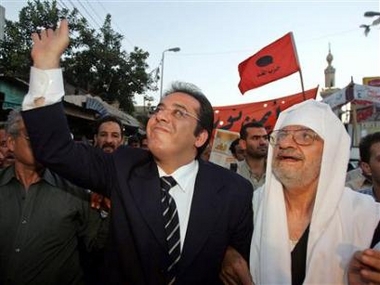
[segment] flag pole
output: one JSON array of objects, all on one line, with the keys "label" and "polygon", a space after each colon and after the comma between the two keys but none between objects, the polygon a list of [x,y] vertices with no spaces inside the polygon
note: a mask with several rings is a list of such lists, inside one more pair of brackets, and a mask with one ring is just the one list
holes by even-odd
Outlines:
[{"label": "flag pole", "polygon": [[295,43],[292,31],[291,33],[291,39],[294,50],[294,52],[296,59],[298,67],[298,71],[300,76],[301,87],[302,91],[303,100],[306,101],[306,97],[304,87],[302,71],[301,67],[299,63],[298,53],[297,52]]},{"label": "flag pole", "polygon": [[306,98],[304,88],[303,78],[301,68],[299,70],[301,85],[303,97],[303,100],[306,101]]}]

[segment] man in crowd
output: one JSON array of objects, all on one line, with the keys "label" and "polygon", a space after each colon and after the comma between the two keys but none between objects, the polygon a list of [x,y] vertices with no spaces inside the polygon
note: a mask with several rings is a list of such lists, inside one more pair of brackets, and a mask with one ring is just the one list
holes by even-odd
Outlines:
[{"label": "man in crowd", "polygon": [[103,150],[104,152],[111,153],[116,150],[119,146],[123,144],[124,142],[123,126],[120,120],[113,116],[108,115],[103,117],[96,122],[96,130],[94,136],[94,146],[95,146]]},{"label": "man in crowd", "polygon": [[[119,146],[123,144],[124,140],[123,125],[121,121],[112,115],[107,115],[97,120],[94,135],[94,146],[101,149],[106,153],[113,153]],[[104,273],[105,268],[104,261],[105,261],[104,250],[100,250],[95,252],[85,255],[83,262],[86,267],[85,275],[87,284],[95,285],[106,284]],[[91,199],[91,207],[98,210],[102,218],[108,220],[104,222],[108,222],[111,205],[110,199],[98,193],[90,191]]]},{"label": "man in crowd", "polygon": [[103,222],[100,218],[98,212],[90,208],[89,195],[84,189],[79,188],[64,180],[54,173],[38,164],[35,159],[31,148],[29,138],[21,116],[19,112],[14,111],[10,113],[7,123],[8,147],[14,153],[15,163],[0,173],[0,285],[17,285],[26,284],[37,285],[46,284],[65,285],[84,284],[83,268],[80,263],[80,243],[88,251],[102,248],[105,243],[107,229],[103,227]]},{"label": "man in crowd", "polygon": [[268,147],[268,135],[266,130],[262,124],[255,122],[251,122],[242,126],[240,133],[240,145],[245,153],[245,159],[238,163],[237,173],[249,180],[255,190],[264,184],[265,180],[265,174],[266,162]]},{"label": "man in crowd", "polygon": [[[377,242],[373,238],[380,219],[380,206],[370,197],[351,190],[344,187],[346,168],[349,158],[350,139],[342,123],[326,104],[309,99],[282,112],[270,137],[267,174],[265,185],[254,194],[253,208],[255,215],[254,222],[255,228],[251,243],[250,270],[255,284],[345,284],[347,280],[347,271],[350,260],[357,249],[364,249]],[[238,270],[245,269],[241,265]]]},{"label": "man in crowd", "polygon": [[365,189],[360,190],[360,192],[365,194],[369,194],[378,202],[380,202],[380,160],[379,162],[380,154],[380,132],[375,132],[377,133],[370,134],[362,138],[359,145],[360,157],[360,166],[364,174],[369,177],[372,182],[372,187]]},{"label": "man in crowd", "polygon": [[[371,178],[372,183],[372,187],[360,190],[359,192],[371,195],[378,203],[380,200],[380,160],[379,162],[380,154],[380,132],[375,132],[362,138],[359,145],[360,157],[360,167],[365,175]],[[357,252],[354,259],[352,260],[350,270],[350,281],[352,285],[363,284],[367,284],[372,281],[374,285],[380,283],[380,248],[377,246],[377,250],[369,249]],[[378,227],[374,234],[380,236],[380,231]],[[378,239],[373,239],[371,247],[376,246],[375,242]]]},{"label": "man in crowd", "polygon": [[[107,153],[113,153],[124,141],[123,126],[121,121],[115,117],[110,115],[107,115],[97,121],[95,130],[94,139],[94,146],[101,149]],[[108,215],[108,212],[110,208],[110,200],[102,195],[94,192],[91,192],[91,201],[92,207],[96,208],[100,210],[102,215],[104,216]]]},{"label": "man in crowd", "polygon": [[[34,66],[31,72],[31,87],[23,102],[23,114],[36,155],[41,162],[83,187],[99,191],[111,197],[112,203],[110,253],[107,259],[110,274],[107,284],[211,284],[220,284],[219,274],[226,248],[232,245],[247,261],[253,227],[252,198],[252,187],[246,180],[228,170],[197,159],[209,142],[213,126],[213,108],[201,90],[190,84],[179,83],[166,93],[147,125],[148,146],[150,151],[121,146],[110,155],[90,146],[74,143],[70,137],[61,99],[63,92],[61,71],[59,65],[60,56],[68,45],[68,24],[65,19],[56,31],[48,30],[32,35],[34,44],[32,54]],[[41,78],[50,78],[40,86]]]},{"label": "man in crowd", "polygon": [[9,149],[8,147],[7,140],[8,135],[5,128],[5,124],[1,122],[0,127],[0,168],[4,168],[14,163],[14,158],[12,153]]}]

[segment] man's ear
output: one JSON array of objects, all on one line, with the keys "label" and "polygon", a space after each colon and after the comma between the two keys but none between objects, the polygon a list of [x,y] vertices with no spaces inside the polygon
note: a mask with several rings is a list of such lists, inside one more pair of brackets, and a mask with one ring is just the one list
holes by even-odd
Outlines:
[{"label": "man's ear", "polygon": [[97,144],[97,136],[98,135],[94,134],[93,141],[93,145],[96,146]]},{"label": "man's ear", "polygon": [[244,139],[240,139],[239,142],[239,146],[244,150],[246,150],[247,146],[246,141]]},{"label": "man's ear", "polygon": [[198,148],[200,147],[207,141],[208,137],[209,136],[207,131],[203,129],[197,136],[196,139],[195,143],[195,147]]},{"label": "man's ear", "polygon": [[372,172],[369,164],[365,162],[361,162],[363,161],[359,162],[359,165],[362,170],[363,174],[369,176],[373,175],[372,174]]}]

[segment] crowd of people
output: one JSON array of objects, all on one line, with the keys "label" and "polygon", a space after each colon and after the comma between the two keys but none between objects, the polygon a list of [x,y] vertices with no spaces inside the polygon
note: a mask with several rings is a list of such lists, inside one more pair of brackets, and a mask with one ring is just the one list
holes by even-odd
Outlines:
[{"label": "crowd of people", "polygon": [[214,120],[212,106],[200,89],[190,83],[176,82],[165,94],[147,123],[147,137],[131,137],[124,143],[123,124],[111,115],[97,121],[93,145],[73,141],[61,101],[64,92],[60,58],[69,43],[68,23],[63,19],[59,28],[46,30],[32,35],[33,42],[30,87],[20,112],[12,111],[4,128],[0,128],[0,162],[3,169],[0,173],[0,231],[7,234],[0,235],[0,285],[43,284],[211,284],[380,284],[380,250],[375,249],[380,239],[380,132],[365,136],[360,143],[360,169],[371,182],[371,188],[354,191],[345,186],[349,157],[350,139],[342,123],[326,104],[311,99],[295,105],[281,113],[272,132],[268,133],[264,126],[255,122],[243,125],[238,139],[231,144],[230,151],[238,159],[234,171],[206,161]]}]

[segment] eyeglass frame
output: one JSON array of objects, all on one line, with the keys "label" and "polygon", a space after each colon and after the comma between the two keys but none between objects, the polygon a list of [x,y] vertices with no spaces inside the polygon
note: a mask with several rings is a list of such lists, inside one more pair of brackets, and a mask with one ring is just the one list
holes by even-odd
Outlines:
[{"label": "eyeglass frame", "polygon": [[17,135],[21,137],[22,137],[28,142],[30,142],[30,137],[27,135],[21,132]]},{"label": "eyeglass frame", "polygon": [[[301,129],[289,130],[282,130],[284,129],[276,130],[272,131],[272,132],[269,136],[269,143],[273,146],[275,146],[279,144],[278,139],[278,135],[274,135],[281,132],[285,134],[286,134],[282,139],[286,138],[289,135],[291,135],[293,140],[297,145],[304,146],[309,146],[313,144],[315,140],[319,139],[320,137],[316,132],[311,129],[307,128],[299,128]],[[298,139],[296,139],[295,133],[299,133],[301,131],[307,131],[312,133],[308,134],[312,136],[311,137],[310,143],[299,143]]]},{"label": "eyeglass frame", "polygon": [[161,112],[169,111],[171,116],[176,119],[179,120],[181,120],[188,116],[194,119],[199,122],[201,122],[201,121],[196,115],[192,113],[187,111],[184,107],[180,106],[176,106],[175,108],[171,108],[163,107],[164,106],[160,104],[153,110],[152,115],[152,116],[156,116]]}]

